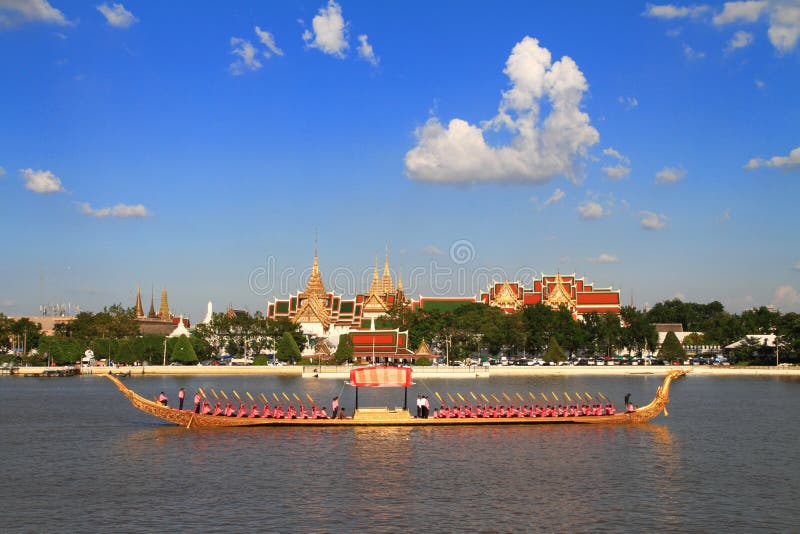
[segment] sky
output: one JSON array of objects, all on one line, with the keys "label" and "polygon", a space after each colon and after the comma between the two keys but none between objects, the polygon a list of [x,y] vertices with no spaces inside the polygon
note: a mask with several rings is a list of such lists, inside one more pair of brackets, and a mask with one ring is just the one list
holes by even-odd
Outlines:
[{"label": "sky", "polygon": [[89,312],[117,302],[132,307],[139,284],[146,304],[166,287],[173,312],[201,320],[210,299],[218,312],[230,306],[264,312],[267,301],[305,286],[317,238],[320,267],[326,287],[348,296],[367,289],[377,256],[382,267],[387,245],[393,274],[402,274],[408,296],[474,296],[492,280],[520,280],[529,287],[533,276],[575,273],[596,285],[621,290],[621,301],[642,308],[672,298],[701,303],[719,301],[734,314],[753,306],[774,305],[782,312],[800,312],[800,1],[776,0],[716,3],[407,1],[402,4],[363,1],[231,2],[83,2],[55,0],[0,0],[0,220],[5,261],[0,262],[0,313],[14,316],[40,313],[40,305],[61,304]]}]

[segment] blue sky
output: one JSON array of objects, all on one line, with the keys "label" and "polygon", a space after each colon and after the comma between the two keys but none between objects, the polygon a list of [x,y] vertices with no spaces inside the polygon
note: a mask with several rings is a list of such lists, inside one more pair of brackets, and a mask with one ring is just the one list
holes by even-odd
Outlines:
[{"label": "blue sky", "polygon": [[666,5],[631,2],[404,2],[402,8],[382,2],[89,3],[52,0],[0,0],[0,210],[5,258],[0,267],[0,313],[35,314],[42,303],[71,303],[89,311],[117,301],[132,306],[139,282],[145,294],[167,287],[173,311],[200,319],[209,298],[218,310],[230,305],[263,311],[266,299],[295,290],[308,274],[318,227],[320,264],[326,285],[350,294],[360,289],[388,240],[392,270],[402,273],[410,294],[473,295],[487,280],[574,271],[601,287],[621,288],[623,302],[642,306],[675,297],[698,302],[720,301],[731,311],[773,303],[782,311],[800,311],[800,240],[797,236],[800,160],[800,3],[791,0]]}]

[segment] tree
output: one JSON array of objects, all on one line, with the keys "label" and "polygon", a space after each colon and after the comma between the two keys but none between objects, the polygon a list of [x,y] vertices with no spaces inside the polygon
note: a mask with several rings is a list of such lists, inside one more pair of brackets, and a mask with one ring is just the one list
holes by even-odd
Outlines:
[{"label": "tree", "polygon": [[341,334],[339,337],[339,342],[334,355],[336,364],[339,364],[347,362],[351,360],[353,356],[353,344],[349,334]]},{"label": "tree", "polygon": [[285,331],[277,345],[276,357],[280,360],[294,364],[294,362],[300,358],[301,352],[291,332]]},{"label": "tree", "polygon": [[182,334],[177,340],[172,348],[170,359],[171,362],[177,362],[183,364],[195,364],[199,362],[196,354],[188,337]]},{"label": "tree", "polygon": [[543,359],[548,362],[559,362],[565,360],[565,355],[564,351],[559,344],[556,337],[554,335],[550,340],[548,344],[547,348],[544,354]]},{"label": "tree", "polygon": [[682,361],[687,357],[684,349],[674,332],[668,332],[660,350],[658,354],[659,358],[666,361]]}]

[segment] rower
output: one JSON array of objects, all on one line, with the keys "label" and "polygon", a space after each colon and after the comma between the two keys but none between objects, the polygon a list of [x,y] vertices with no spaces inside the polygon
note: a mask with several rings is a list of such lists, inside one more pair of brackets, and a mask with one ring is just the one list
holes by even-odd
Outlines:
[{"label": "rower", "polygon": [[218,416],[222,414],[222,410],[220,401],[218,400],[215,405],[214,412],[213,410],[213,415]]},{"label": "rower", "polygon": [[237,417],[246,417],[248,416],[248,412],[245,406],[244,407],[244,403],[240,403],[240,406],[238,412]]},{"label": "rower", "polygon": [[235,414],[233,406],[231,401],[228,401],[224,411],[224,416],[229,417],[234,416]]},{"label": "rower", "polygon": [[158,400],[163,406],[167,406],[168,404],[168,399],[162,390],[158,398]]},{"label": "rower", "polygon": [[253,403],[250,414],[250,417],[260,417],[260,412],[257,405],[254,403]]},{"label": "rower", "polygon": [[207,415],[211,414],[212,410],[210,404],[208,400],[204,400],[206,401],[203,401],[202,409],[202,413],[203,415]]}]

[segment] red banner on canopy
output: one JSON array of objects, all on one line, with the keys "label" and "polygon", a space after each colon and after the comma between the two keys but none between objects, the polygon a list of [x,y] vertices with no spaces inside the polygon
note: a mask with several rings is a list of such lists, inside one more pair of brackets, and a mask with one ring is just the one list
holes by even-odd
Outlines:
[{"label": "red banner on canopy", "polygon": [[351,370],[350,375],[350,385],[357,387],[408,387],[412,385],[412,381],[411,377],[412,371],[409,367],[377,366],[371,367],[364,367]]}]

